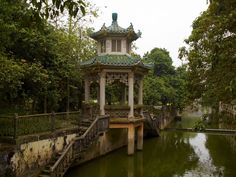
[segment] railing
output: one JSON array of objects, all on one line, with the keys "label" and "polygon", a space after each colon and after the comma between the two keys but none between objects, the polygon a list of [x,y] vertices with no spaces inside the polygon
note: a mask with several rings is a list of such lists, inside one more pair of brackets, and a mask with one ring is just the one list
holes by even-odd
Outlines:
[{"label": "railing", "polygon": [[110,116],[110,118],[127,118],[129,114],[130,108],[128,105],[105,105],[105,110],[106,114],[109,114]]},{"label": "railing", "polygon": [[84,118],[93,119],[97,118],[96,117],[99,113],[99,106],[98,104],[94,104],[84,103],[82,107],[82,113]]},{"label": "railing", "polygon": [[73,140],[63,152],[62,154],[56,162],[50,169],[50,176],[53,177],[62,177],[65,173],[72,163],[74,159],[73,148],[74,141]]},{"label": "railing", "polygon": [[13,137],[15,134],[15,122],[16,124],[15,120],[17,120],[13,117],[9,116],[0,116],[0,137]]},{"label": "railing", "polygon": [[224,111],[231,114],[236,115],[236,105],[227,104],[220,102],[219,106],[219,110],[220,112]]},{"label": "railing", "polygon": [[84,134],[77,138],[72,142],[69,145],[63,152],[59,159],[56,162],[50,169],[50,176],[55,177],[62,177],[73,162],[73,161],[76,157],[78,155],[83,151],[85,151],[89,146],[96,138],[99,134],[104,132],[108,130],[109,126],[109,116],[105,115],[107,116],[101,116],[96,118],[85,132]]},{"label": "railing", "polygon": [[98,123],[97,127],[98,126],[99,133],[102,133],[107,131],[109,127],[109,120],[110,120],[108,115],[104,116],[97,117],[99,118],[97,125]]},{"label": "railing", "polygon": [[15,139],[19,136],[27,135],[44,132],[48,132],[50,131],[52,132],[59,129],[68,128],[78,127],[79,118],[81,117],[80,111],[75,111],[77,112],[66,112],[56,113],[40,114],[30,115],[18,116],[16,113],[15,116],[8,117],[10,116],[8,116],[0,117],[0,138],[5,137],[10,137]]},{"label": "railing", "polygon": [[[105,105],[105,110],[106,114],[109,114],[110,116],[110,118],[128,118],[128,117],[130,110],[130,106],[126,105]],[[134,116],[137,117],[141,117],[142,107],[143,109],[142,105],[134,105]]]},{"label": "railing", "polygon": [[78,154],[86,149],[90,144],[94,138],[95,138],[101,133],[105,131],[109,128],[109,116],[105,115],[107,116],[101,116],[96,118],[91,125],[85,132],[84,134],[76,139],[75,138],[75,142],[74,146],[76,150],[76,154]]}]

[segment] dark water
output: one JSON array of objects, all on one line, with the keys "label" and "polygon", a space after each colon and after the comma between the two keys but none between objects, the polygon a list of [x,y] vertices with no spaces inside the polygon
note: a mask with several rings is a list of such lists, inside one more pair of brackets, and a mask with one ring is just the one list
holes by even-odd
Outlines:
[{"label": "dark water", "polygon": [[[236,136],[228,135],[216,135],[200,133],[174,132],[162,132],[161,137],[150,139],[144,141],[144,147],[143,151],[136,152],[134,156],[127,156],[127,148],[120,149],[105,156],[69,170],[65,177],[177,177],[181,176],[188,177],[216,177],[220,176],[229,177],[236,177]],[[182,122],[185,124],[191,125],[191,121],[196,121],[196,119],[191,120],[187,119],[187,122]]]}]

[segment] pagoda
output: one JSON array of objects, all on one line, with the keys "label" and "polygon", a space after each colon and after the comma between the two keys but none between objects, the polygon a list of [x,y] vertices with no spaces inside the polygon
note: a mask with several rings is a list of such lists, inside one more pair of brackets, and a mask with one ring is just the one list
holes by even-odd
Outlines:
[{"label": "pagoda", "polygon": [[[97,100],[99,107],[99,114],[103,115],[107,114],[110,115],[110,128],[123,128],[128,129],[127,133],[128,139],[128,154],[134,154],[135,138],[135,130],[137,129],[138,138],[137,139],[137,149],[142,151],[143,145],[143,124],[144,120],[143,113],[143,77],[148,71],[150,67],[137,58],[131,56],[131,44],[141,36],[141,32],[135,32],[132,24],[127,28],[120,27],[117,20],[118,16],[117,13],[112,13],[112,24],[108,27],[104,24],[99,31],[93,33],[90,37],[97,41],[97,56],[80,64],[83,71],[84,77],[85,99],[85,103],[89,103],[91,98],[91,86],[94,82],[97,87],[98,92],[97,96]],[[118,83],[122,86],[120,92],[122,97],[119,103],[112,103],[110,98],[111,94],[105,91],[107,86],[116,84]]]}]

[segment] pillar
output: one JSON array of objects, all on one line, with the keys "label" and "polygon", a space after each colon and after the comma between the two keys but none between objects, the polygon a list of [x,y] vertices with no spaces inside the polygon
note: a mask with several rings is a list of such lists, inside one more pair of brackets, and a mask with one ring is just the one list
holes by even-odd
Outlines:
[{"label": "pillar", "polygon": [[139,82],[139,86],[138,99],[138,104],[141,105],[143,104],[143,80],[140,80]]},{"label": "pillar", "polygon": [[[138,103],[139,105],[143,105],[143,80],[142,78],[139,82],[139,86],[138,97]],[[143,116],[143,108],[141,108],[140,111],[140,115]]]},{"label": "pillar", "polygon": [[100,83],[99,81],[100,87],[100,101],[99,99],[100,103],[100,115],[105,115],[105,108],[104,110],[105,104],[105,84],[106,80],[105,75],[106,75],[103,71],[100,75]]},{"label": "pillar", "polygon": [[137,140],[137,150],[142,150],[143,148],[143,122],[138,128],[137,133],[137,137],[138,135]]},{"label": "pillar", "polygon": [[130,155],[134,154],[134,150],[135,138],[135,128],[133,124],[129,124],[128,129],[128,155]]},{"label": "pillar", "polygon": [[127,117],[131,118],[134,117],[134,75],[133,73],[129,73],[128,80],[128,92],[129,90],[128,97],[128,104],[130,108],[129,116]]},{"label": "pillar", "polygon": [[90,84],[89,80],[85,79],[85,102],[88,102],[90,98]]}]

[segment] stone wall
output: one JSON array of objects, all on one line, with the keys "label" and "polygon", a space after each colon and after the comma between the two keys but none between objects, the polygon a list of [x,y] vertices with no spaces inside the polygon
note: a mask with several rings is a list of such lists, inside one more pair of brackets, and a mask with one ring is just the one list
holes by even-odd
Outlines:
[{"label": "stone wall", "polygon": [[[18,146],[5,146],[7,147],[0,146],[0,177],[9,176],[7,177],[14,176],[21,177],[34,176],[49,162],[53,154],[62,150],[77,134],[68,134],[70,135],[61,136],[54,138],[25,143]],[[110,129],[105,133],[101,134],[98,138],[89,148],[86,152],[82,154],[80,158],[75,161],[74,166],[82,163],[93,159],[112,151],[121,147],[127,145],[127,129]]]},{"label": "stone wall", "polygon": [[35,173],[41,169],[45,164],[49,162],[53,154],[62,150],[76,135],[77,134],[69,134],[71,135],[60,136],[60,137],[42,140],[21,144],[17,146],[9,146],[2,151],[1,149],[0,153],[0,176],[32,176],[33,173]]},{"label": "stone wall", "polygon": [[73,165],[75,166],[93,159],[101,156],[127,145],[128,140],[127,139],[127,129],[109,129],[109,131],[105,133],[102,134],[95,143],[93,143],[90,147],[81,157],[77,159]]}]

